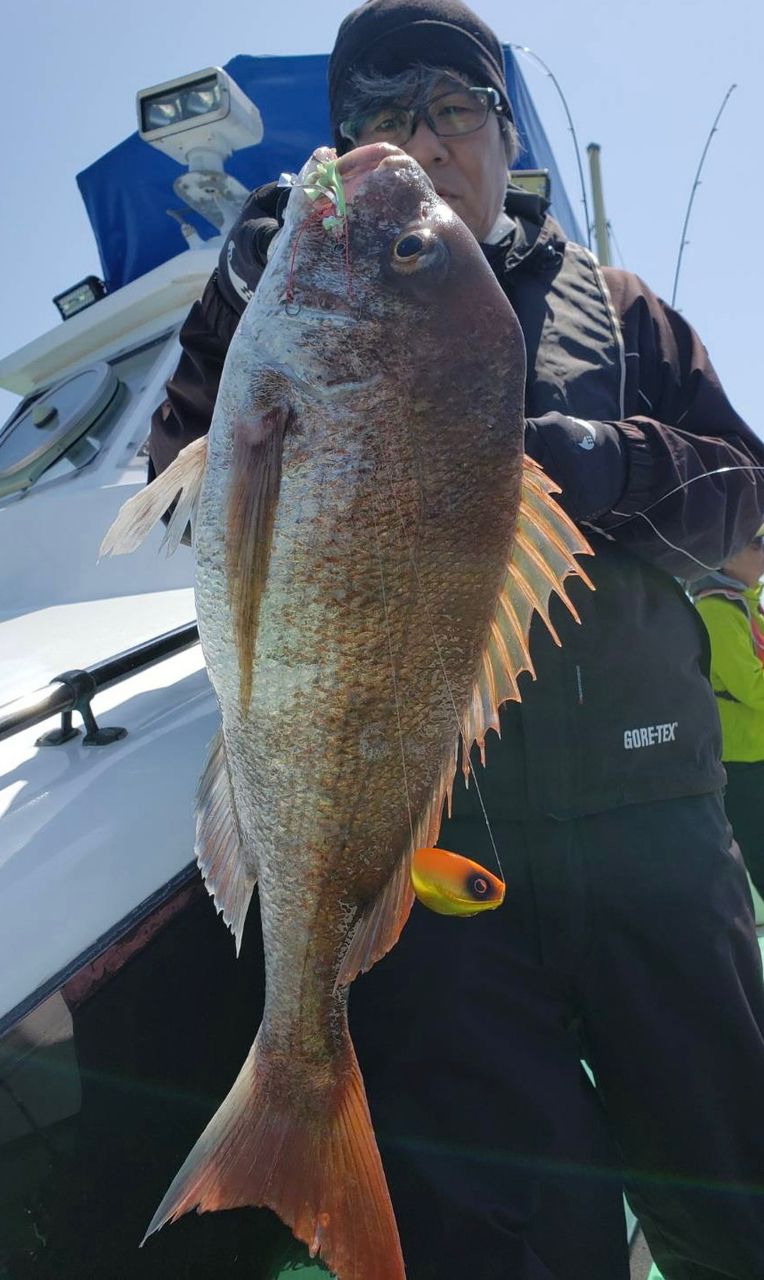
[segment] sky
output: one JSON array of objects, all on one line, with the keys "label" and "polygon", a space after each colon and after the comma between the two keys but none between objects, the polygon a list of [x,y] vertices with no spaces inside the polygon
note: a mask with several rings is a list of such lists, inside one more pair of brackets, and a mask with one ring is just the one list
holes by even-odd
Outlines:
[{"label": "sky", "polygon": [[[504,42],[527,46],[551,68],[567,99],[586,171],[588,143],[600,144],[606,211],[614,233],[613,262],[636,272],[663,298],[671,298],[683,224],[698,164],[715,117],[730,85],[737,84],[711,142],[694,202],[678,286],[677,306],[700,333],[732,403],[761,436],[764,432],[758,397],[760,321],[764,276],[757,220],[763,202],[761,60],[764,43],[764,7],[756,0],[638,0],[563,0],[512,6],[500,0],[474,0],[473,5]],[[74,176],[135,129],[135,90],[210,65],[221,65],[237,54],[327,53],[348,6],[343,0],[220,0],[208,6],[189,0],[66,0],[24,0],[4,10],[3,102],[11,105],[0,125],[0,273],[5,303],[0,310],[0,357],[61,323],[50,299],[87,274],[101,275],[96,248]],[[554,84],[534,60],[523,59],[522,68],[582,226],[584,217],[573,139]],[[0,388],[0,424],[18,399]]]}]

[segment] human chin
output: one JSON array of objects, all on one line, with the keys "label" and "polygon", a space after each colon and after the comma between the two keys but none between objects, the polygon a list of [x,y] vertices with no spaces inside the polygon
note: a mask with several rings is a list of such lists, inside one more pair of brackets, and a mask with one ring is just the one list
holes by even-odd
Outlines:
[{"label": "human chin", "polygon": [[485,240],[494,225],[497,216],[487,216],[485,207],[476,208],[463,201],[454,206],[454,210],[459,216],[480,244]]},{"label": "human chin", "polygon": [[444,201],[463,222],[477,239],[484,220],[481,211],[474,208],[467,197],[441,189],[438,193]]}]

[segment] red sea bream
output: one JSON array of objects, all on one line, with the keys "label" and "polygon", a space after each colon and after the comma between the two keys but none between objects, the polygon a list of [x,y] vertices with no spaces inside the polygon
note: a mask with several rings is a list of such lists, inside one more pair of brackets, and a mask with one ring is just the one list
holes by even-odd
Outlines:
[{"label": "red sea bream", "polygon": [[230,346],[209,437],[193,444],[124,512],[104,547],[128,551],[177,497],[171,540],[192,520],[200,637],[223,721],[200,787],[197,854],[208,887],[238,943],[254,885],[258,884],[265,950],[266,997],[260,1029],[239,1077],[177,1175],[151,1224],[150,1231],[187,1211],[267,1204],[343,1280],[401,1280],[405,1267],[346,1017],[348,984],[394,945],[411,909],[411,852],[436,843],[442,810],[452,782],[459,739],[482,743],[504,700],[517,696],[517,673],[531,666],[526,640],[534,607],[542,613],[587,545],[556,504],[541,470],[523,459],[525,358],[519,323],[472,235],[436,193],[420,166],[396,148],[377,144],[351,153],[335,169],[333,152],[313,155],[289,198],[285,226]]}]

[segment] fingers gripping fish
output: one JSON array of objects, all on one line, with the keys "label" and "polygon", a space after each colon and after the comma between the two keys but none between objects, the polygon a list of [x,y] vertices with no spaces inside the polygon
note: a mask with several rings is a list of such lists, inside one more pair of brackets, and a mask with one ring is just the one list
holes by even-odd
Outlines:
[{"label": "fingers gripping fish", "polygon": [[[267,1204],[343,1280],[400,1280],[404,1271],[397,1231],[346,1018],[347,986],[395,945],[412,905],[412,851],[419,848],[418,879],[448,897],[454,873],[434,885],[431,854],[452,783],[460,734],[468,748],[498,726],[499,706],[518,695],[517,675],[532,666],[527,639],[534,610],[550,625],[547,607],[588,546],[551,497],[554,487],[523,455],[524,346],[517,320],[473,237],[435,192],[419,165],[395,148],[375,144],[340,159],[344,206],[316,187],[315,173],[336,177],[331,151],[315,152],[292,193],[282,234],[230,346],[208,440],[191,443],[156,481],[128,504],[105,540],[104,551],[129,550],[180,494],[167,535],[174,542],[192,519],[199,635],[223,721],[200,787],[196,853],[208,887],[238,943],[254,884],[258,881],[266,964],[266,1003],[256,1041],[230,1093],[182,1166],[149,1227],[150,1232],[187,1211]],[[456,913],[495,903],[503,886],[478,879],[450,896]]]}]

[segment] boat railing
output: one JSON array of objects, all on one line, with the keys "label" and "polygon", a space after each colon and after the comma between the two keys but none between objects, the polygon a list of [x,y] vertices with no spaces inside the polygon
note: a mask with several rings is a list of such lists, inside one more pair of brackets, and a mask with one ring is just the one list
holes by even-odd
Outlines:
[{"label": "boat railing", "polygon": [[199,636],[196,621],[173,629],[86,668],[67,671],[55,677],[47,684],[0,707],[0,741],[57,715],[61,715],[60,726],[42,735],[36,742],[41,746],[56,746],[79,736],[81,729],[73,724],[72,714],[75,710],[81,717],[85,728],[84,744],[90,746],[105,746],[126,736],[127,730],[117,726],[98,726],[90,703],[96,694],[198,643]]}]

